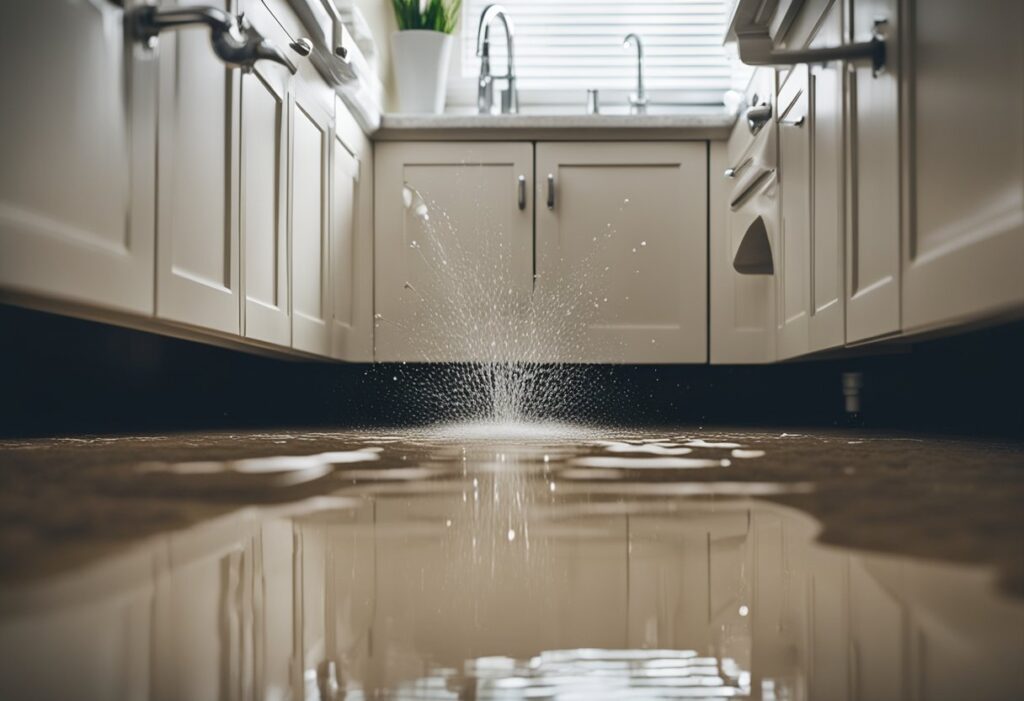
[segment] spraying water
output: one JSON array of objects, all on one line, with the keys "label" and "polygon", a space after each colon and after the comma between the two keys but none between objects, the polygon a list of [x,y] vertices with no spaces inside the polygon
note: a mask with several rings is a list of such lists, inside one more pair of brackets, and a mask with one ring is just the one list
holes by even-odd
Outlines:
[{"label": "spraying water", "polygon": [[[432,365],[430,373],[405,371],[404,365],[389,371],[410,403],[422,405],[425,415],[435,419],[440,406],[447,419],[495,427],[543,421],[563,421],[586,413],[588,406],[607,399],[592,383],[595,372],[580,361],[594,355],[595,341],[587,327],[603,321],[602,310],[609,300],[602,283],[613,267],[597,263],[596,254],[603,244],[619,234],[611,221],[594,234],[590,252],[567,267],[564,260],[535,262],[532,242],[517,241],[496,217],[478,211],[485,226],[468,237],[442,208],[407,182],[401,193],[406,212],[407,279],[403,280],[401,313],[376,315],[377,335],[388,334]],[[546,276],[537,272],[546,269],[564,270],[564,274]]]}]

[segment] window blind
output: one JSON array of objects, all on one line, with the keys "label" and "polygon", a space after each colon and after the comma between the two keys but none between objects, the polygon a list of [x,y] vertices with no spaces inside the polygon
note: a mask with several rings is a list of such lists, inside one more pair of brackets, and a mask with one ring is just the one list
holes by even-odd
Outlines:
[{"label": "window blind", "polygon": [[[724,92],[731,87],[730,61],[722,44],[728,15],[727,0],[501,0],[515,26],[515,61],[521,91],[577,91],[589,89],[630,92],[636,89],[636,49],[623,49],[624,36],[632,31],[642,37],[645,54],[645,85],[652,98],[665,97],[675,102],[720,103]],[[477,77],[480,63],[476,56],[476,35],[481,11],[494,0],[464,0],[461,37],[463,78]],[[502,73],[506,64],[506,46],[500,20],[491,25],[492,72]]]}]

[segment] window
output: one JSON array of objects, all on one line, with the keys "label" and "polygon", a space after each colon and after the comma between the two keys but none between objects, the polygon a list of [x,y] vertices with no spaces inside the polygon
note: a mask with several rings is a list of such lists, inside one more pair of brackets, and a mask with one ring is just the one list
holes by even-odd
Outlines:
[{"label": "window", "polygon": [[[725,92],[731,87],[731,64],[723,44],[728,12],[726,0],[501,0],[515,26],[515,58],[521,103],[583,103],[586,89],[600,89],[602,105],[612,100],[624,104],[628,94],[636,90],[636,48],[623,49],[623,38],[632,31],[641,36],[645,54],[644,82],[651,101],[693,104],[721,104]],[[476,35],[481,11],[494,0],[464,0],[461,34],[461,65],[449,97],[455,104],[471,104],[475,99],[475,80],[480,70],[476,52]],[[495,73],[504,72],[506,53],[504,34],[499,20],[490,27],[492,68]]]}]

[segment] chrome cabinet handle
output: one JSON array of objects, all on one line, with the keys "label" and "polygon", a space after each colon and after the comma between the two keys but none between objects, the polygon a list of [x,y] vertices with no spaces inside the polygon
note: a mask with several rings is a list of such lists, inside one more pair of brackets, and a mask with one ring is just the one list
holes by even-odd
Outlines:
[{"label": "chrome cabinet handle", "polygon": [[202,6],[178,7],[162,11],[153,5],[141,5],[126,14],[126,23],[132,36],[149,48],[155,48],[158,36],[162,31],[194,26],[205,26],[209,28],[211,45],[216,56],[229,65],[249,69],[259,60],[269,60],[282,64],[294,75],[298,69],[273,43],[266,39],[243,18],[236,18],[216,7]]},{"label": "chrome cabinet handle", "polygon": [[746,114],[746,120],[749,128],[752,134],[756,134],[772,117],[772,106],[768,102],[753,106],[747,109]]},{"label": "chrome cabinet handle", "polygon": [[312,41],[304,36],[291,42],[289,46],[296,53],[304,57],[308,57],[312,52],[314,47]]},{"label": "chrome cabinet handle", "polygon": [[549,173],[547,177],[547,209],[553,210],[555,206],[555,192],[554,175]]},{"label": "chrome cabinet handle", "polygon": [[526,179],[525,175],[518,175],[518,208],[521,210],[525,210],[526,206]]}]

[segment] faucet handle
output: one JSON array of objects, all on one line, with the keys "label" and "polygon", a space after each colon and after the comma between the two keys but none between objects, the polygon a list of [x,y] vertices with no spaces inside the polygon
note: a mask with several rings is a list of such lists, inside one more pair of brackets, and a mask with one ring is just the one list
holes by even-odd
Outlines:
[{"label": "faucet handle", "polygon": [[515,86],[513,84],[508,88],[501,90],[501,114],[518,114],[518,98]]}]

